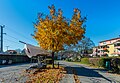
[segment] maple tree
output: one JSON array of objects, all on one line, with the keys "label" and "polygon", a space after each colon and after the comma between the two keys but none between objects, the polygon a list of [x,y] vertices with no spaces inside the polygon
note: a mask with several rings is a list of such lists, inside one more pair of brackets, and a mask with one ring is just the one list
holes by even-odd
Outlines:
[{"label": "maple tree", "polygon": [[44,15],[43,13],[39,13],[38,16],[38,20],[34,25],[34,26],[36,29],[34,35],[35,33],[34,37],[38,42],[41,48],[42,47],[44,49],[53,51],[52,52],[52,56],[53,66],[54,68],[54,52],[57,52],[64,49],[64,45],[67,44],[65,45],[77,44],[79,40],[81,40],[84,36],[85,32],[85,28],[83,26],[84,21],[85,23],[86,17],[82,18],[81,19],[81,14],[79,10],[80,9],[75,8],[74,11],[74,12],[71,19],[66,19],[63,15],[63,13],[61,9],[57,9],[59,10],[57,12],[54,5],[50,6],[48,6],[49,10],[50,10],[50,14],[48,15]]}]

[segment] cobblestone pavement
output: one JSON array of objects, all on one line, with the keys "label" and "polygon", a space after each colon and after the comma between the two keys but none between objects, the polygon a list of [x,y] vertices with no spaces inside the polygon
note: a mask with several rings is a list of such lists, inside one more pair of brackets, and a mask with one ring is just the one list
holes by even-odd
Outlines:
[{"label": "cobblestone pavement", "polygon": [[[120,75],[113,74],[107,73],[107,71],[103,69],[94,68],[90,67],[80,64],[73,63],[71,62],[59,61],[60,64],[68,66],[75,70],[79,79],[81,83],[120,83]],[[74,74],[69,73],[67,74],[72,76]],[[70,82],[68,82],[69,83],[73,83],[72,82],[75,83],[74,82],[74,81]],[[65,83],[66,83],[65,80],[63,78],[64,82]]]}]

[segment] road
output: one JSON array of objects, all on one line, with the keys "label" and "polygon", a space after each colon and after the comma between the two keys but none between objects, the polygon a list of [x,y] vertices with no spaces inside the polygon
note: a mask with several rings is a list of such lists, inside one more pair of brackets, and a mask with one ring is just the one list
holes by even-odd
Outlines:
[{"label": "road", "polygon": [[[120,83],[120,75],[118,75],[107,73],[108,72],[103,69],[99,69],[90,67],[80,64],[73,63],[71,62],[60,61],[58,62],[69,69],[69,70],[74,69],[76,72],[76,74],[81,83]],[[0,65],[0,83],[25,83],[27,79],[27,74],[23,71],[27,68],[32,64],[17,64],[15,65]],[[60,83],[75,83],[75,82],[72,71],[69,71],[66,77],[63,79],[62,80]]]},{"label": "road", "polygon": [[0,65],[0,83],[25,83],[27,79],[27,74],[25,73],[25,69],[29,67],[31,65],[28,63],[24,64],[20,64],[10,65]]},{"label": "road", "polygon": [[[77,75],[79,80],[80,80],[81,83],[120,83],[120,75],[118,75],[107,73],[107,71],[103,69],[101,69],[90,67],[80,64],[73,63],[71,62],[59,61],[59,63],[67,67],[74,69],[76,71],[76,75]],[[74,76],[71,74],[70,72],[71,76]],[[61,83],[63,83],[62,81]],[[70,83],[72,83],[71,81]]]}]

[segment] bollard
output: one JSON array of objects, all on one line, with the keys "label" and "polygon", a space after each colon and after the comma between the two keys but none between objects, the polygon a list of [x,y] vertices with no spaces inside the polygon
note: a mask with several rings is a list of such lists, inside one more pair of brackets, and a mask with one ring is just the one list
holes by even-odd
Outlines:
[{"label": "bollard", "polygon": [[111,69],[110,66],[110,61],[106,61],[106,67],[109,71]]},{"label": "bollard", "polygon": [[58,63],[58,70],[59,68],[59,61]]}]

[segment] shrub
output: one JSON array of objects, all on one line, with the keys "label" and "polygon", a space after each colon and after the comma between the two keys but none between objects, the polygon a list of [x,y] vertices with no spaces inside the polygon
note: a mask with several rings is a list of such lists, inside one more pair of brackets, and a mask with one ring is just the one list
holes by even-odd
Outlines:
[{"label": "shrub", "polygon": [[72,60],[70,58],[66,58],[66,62],[67,61],[71,62]]},{"label": "shrub", "polygon": [[73,61],[77,61],[79,59],[77,57],[73,57],[72,60]]},{"label": "shrub", "polygon": [[85,64],[89,64],[89,58],[81,58],[81,63]]},{"label": "shrub", "polygon": [[91,65],[98,66],[100,59],[101,58],[89,58],[89,62]]},{"label": "shrub", "polygon": [[111,61],[112,71],[116,73],[120,73],[120,58],[113,58]]},{"label": "shrub", "polygon": [[105,67],[106,65],[106,61],[110,61],[112,59],[110,58],[89,58],[90,65],[91,64],[95,66],[102,67],[106,68]]},{"label": "shrub", "polygon": [[[115,57],[103,57],[101,58],[82,58],[81,61],[82,64],[91,64],[95,66],[106,68],[106,69],[111,70],[112,68],[112,71],[116,73],[120,73],[120,58],[118,57],[119,58]],[[112,60],[113,60],[113,61],[112,62]]]},{"label": "shrub", "polygon": [[66,61],[69,61],[71,59],[67,58],[66,57]]},{"label": "shrub", "polygon": [[105,59],[104,58],[100,58],[97,66],[100,67],[105,67]]}]

